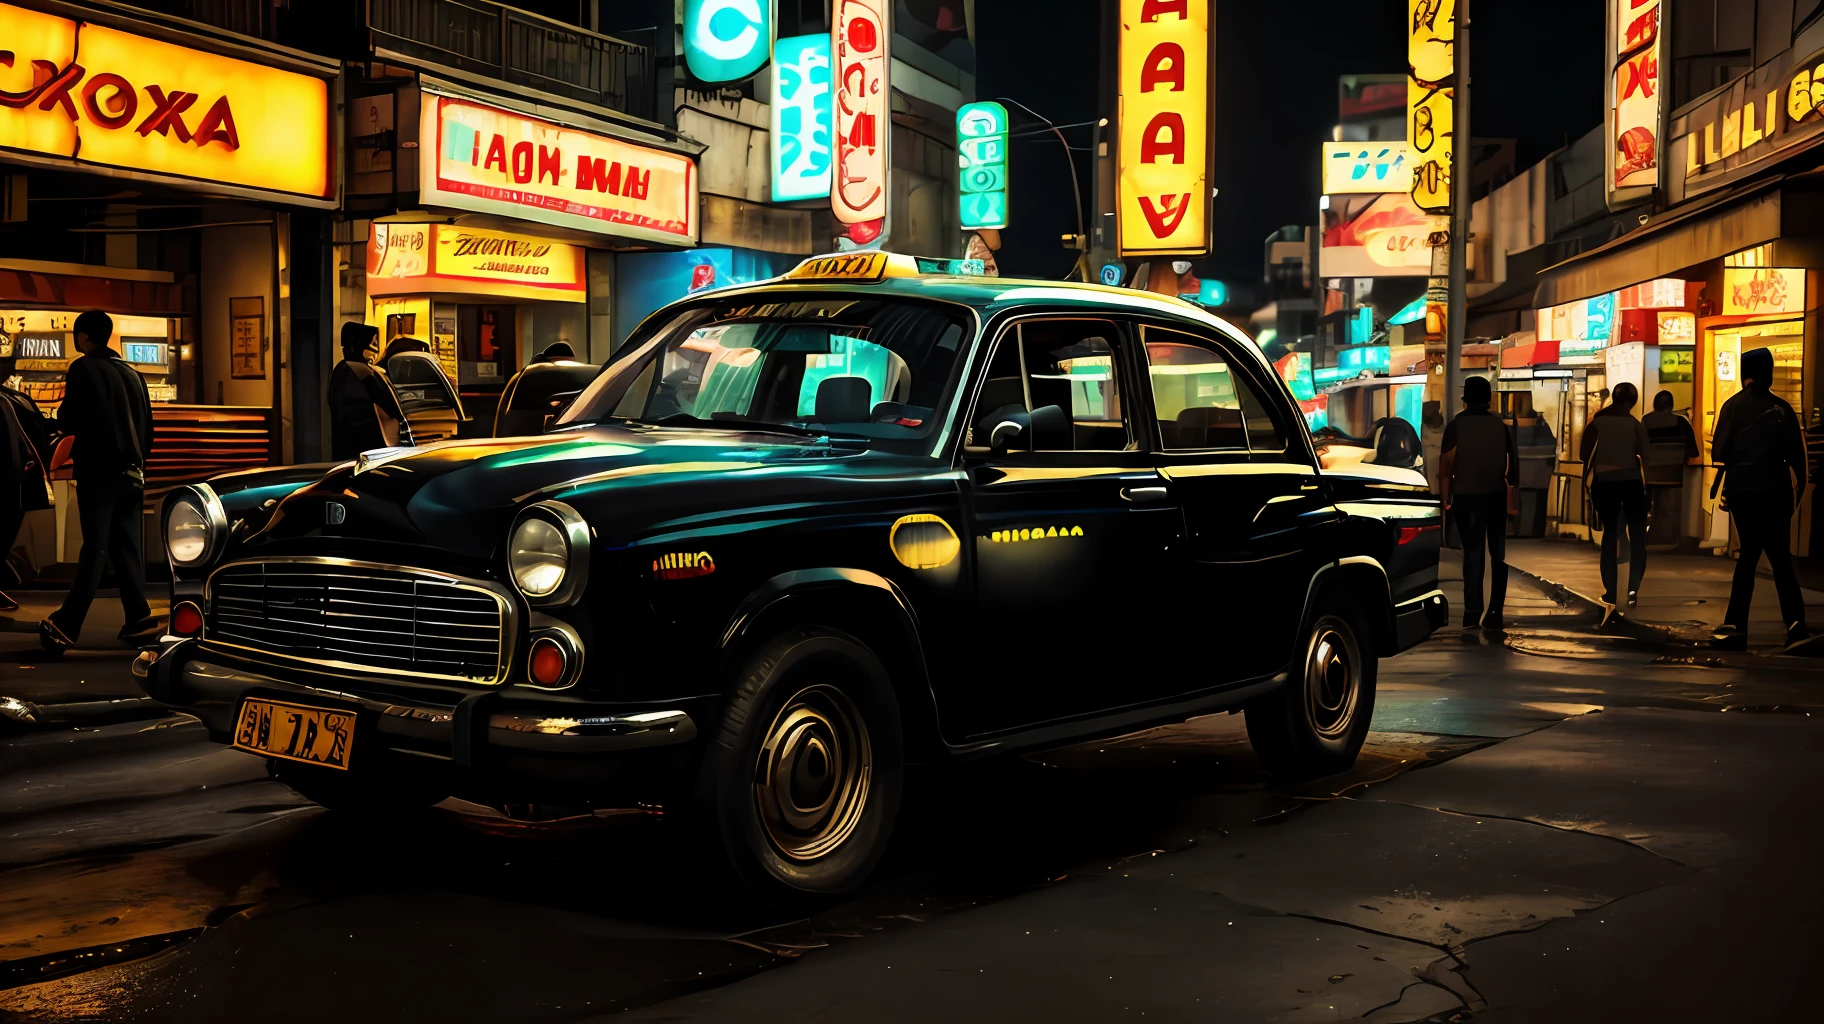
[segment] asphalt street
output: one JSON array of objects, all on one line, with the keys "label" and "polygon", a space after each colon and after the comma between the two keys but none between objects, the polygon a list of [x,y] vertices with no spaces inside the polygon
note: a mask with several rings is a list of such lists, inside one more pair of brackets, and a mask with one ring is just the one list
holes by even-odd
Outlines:
[{"label": "asphalt street", "polygon": [[[452,801],[423,818],[356,826],[326,814],[272,781],[257,759],[208,743],[196,722],[132,703],[7,722],[0,750],[0,1018],[23,1021],[590,1021],[614,1015],[635,1020],[878,1022],[949,1020],[1378,1021],[1809,1020],[1824,890],[1817,867],[1824,777],[1824,664],[1762,654],[1726,655],[1599,631],[1590,612],[1517,585],[1505,637],[1451,631],[1382,666],[1374,733],[1350,774],[1295,788],[1271,784],[1250,755],[1240,717],[1225,715],[1025,758],[919,773],[888,864],[860,896],[799,919],[707,894],[661,820],[636,810],[527,823]],[[37,661],[25,633],[0,634],[0,695],[25,686],[42,709],[118,699],[128,653],[102,645],[58,666]],[[79,673],[94,701],[63,699]]]}]

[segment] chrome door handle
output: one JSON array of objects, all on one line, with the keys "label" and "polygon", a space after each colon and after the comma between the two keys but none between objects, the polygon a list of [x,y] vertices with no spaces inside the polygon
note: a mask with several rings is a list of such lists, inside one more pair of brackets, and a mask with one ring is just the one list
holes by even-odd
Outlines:
[{"label": "chrome door handle", "polygon": [[1122,498],[1127,501],[1137,503],[1159,502],[1169,499],[1170,493],[1168,488],[1161,486],[1148,486],[1144,487],[1123,488],[1120,492]]}]

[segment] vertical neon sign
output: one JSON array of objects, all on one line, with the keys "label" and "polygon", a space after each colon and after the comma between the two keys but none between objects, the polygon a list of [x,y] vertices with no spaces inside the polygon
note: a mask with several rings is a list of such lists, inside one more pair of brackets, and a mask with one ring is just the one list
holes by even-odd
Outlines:
[{"label": "vertical neon sign", "polygon": [[878,246],[884,239],[889,204],[888,149],[891,130],[888,83],[890,26],[887,0],[835,0],[832,46],[833,63],[837,75],[834,87],[835,166],[831,190],[833,214],[848,230],[841,242],[851,247]]},{"label": "vertical neon sign", "polygon": [[1001,229],[1008,225],[1008,164],[1009,116],[1004,106],[997,102],[985,101],[962,105],[957,112],[957,134],[960,193],[959,208],[961,227],[965,229]]},{"label": "vertical neon sign", "polygon": [[828,197],[831,192],[832,126],[831,36],[819,34],[781,39],[775,44],[771,104],[772,199],[777,202]]},{"label": "vertical neon sign", "polygon": [[750,77],[767,63],[773,33],[772,0],[685,0],[683,37],[686,65],[692,76],[703,82],[728,82]]}]

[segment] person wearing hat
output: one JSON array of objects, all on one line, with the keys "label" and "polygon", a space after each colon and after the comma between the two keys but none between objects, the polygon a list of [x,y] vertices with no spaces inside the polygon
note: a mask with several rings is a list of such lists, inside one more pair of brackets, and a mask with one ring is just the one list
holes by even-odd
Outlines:
[{"label": "person wearing hat", "polygon": [[[1463,547],[1464,606],[1462,624],[1467,628],[1502,629],[1508,570],[1505,560],[1505,533],[1512,492],[1518,485],[1519,464],[1515,439],[1507,424],[1490,410],[1492,390],[1486,377],[1472,376],[1464,380],[1463,395],[1464,410],[1447,424],[1442,442],[1440,481],[1444,502],[1457,528]],[[1485,605],[1483,593],[1485,555],[1488,564],[1489,592]]]},{"label": "person wearing hat", "polygon": [[1771,351],[1764,348],[1742,352],[1739,371],[1744,388],[1721,406],[1712,439],[1712,458],[1723,467],[1719,486],[1741,544],[1728,607],[1713,642],[1723,649],[1740,650],[1746,647],[1749,615],[1759,561],[1764,553],[1770,565],[1790,646],[1809,639],[1803,598],[1788,540],[1796,495],[1802,493],[1807,481],[1807,453],[1798,417],[1788,402],[1771,393],[1775,365]]},{"label": "person wearing hat", "polygon": [[371,364],[378,348],[376,328],[353,321],[342,324],[340,337],[343,359],[332,372],[328,387],[328,400],[331,424],[331,456],[338,461],[355,459],[362,452],[390,446],[412,444],[410,429],[393,387],[384,370]]}]

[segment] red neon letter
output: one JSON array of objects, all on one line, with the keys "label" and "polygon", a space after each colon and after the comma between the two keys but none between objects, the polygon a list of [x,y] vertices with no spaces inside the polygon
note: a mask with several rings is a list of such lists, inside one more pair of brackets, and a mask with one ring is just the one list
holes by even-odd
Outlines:
[{"label": "red neon letter", "polygon": [[1161,42],[1150,51],[1143,63],[1140,74],[1140,91],[1144,93],[1154,91],[1162,84],[1171,84],[1171,91],[1184,91],[1184,78],[1185,56],[1181,45],[1171,42]]},{"label": "red neon letter", "polygon": [[[1184,164],[1184,125],[1182,115],[1174,112],[1161,112],[1154,116],[1144,131],[1140,151],[1140,163],[1158,163],[1161,156],[1169,156],[1174,164]],[[1169,137],[1161,138],[1162,133],[1170,132]]]}]

